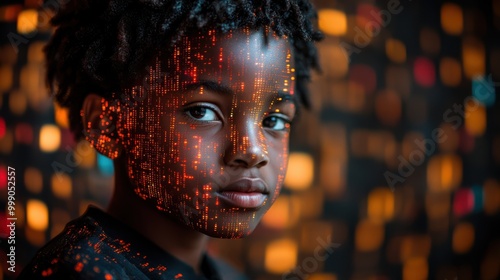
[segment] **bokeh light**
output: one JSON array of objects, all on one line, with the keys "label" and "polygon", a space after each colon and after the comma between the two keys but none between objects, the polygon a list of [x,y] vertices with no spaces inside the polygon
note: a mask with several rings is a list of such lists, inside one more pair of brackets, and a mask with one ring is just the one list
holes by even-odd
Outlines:
[{"label": "bokeh light", "polygon": [[372,190],[368,196],[368,218],[372,221],[381,223],[389,221],[393,218],[394,214],[394,193],[390,191],[390,189],[386,187],[379,187]]},{"label": "bokeh light", "polygon": [[442,4],[441,11],[441,25],[443,30],[447,33],[451,35],[460,35],[463,30],[464,21],[462,8],[457,4],[449,2]]},{"label": "bokeh light", "polygon": [[474,226],[471,224],[466,222],[462,222],[455,226],[453,232],[452,247],[455,252],[461,254],[468,252],[474,244],[475,237],[475,233]]},{"label": "bokeh light", "polygon": [[284,184],[287,188],[296,190],[300,190],[305,189],[310,187],[313,181],[314,171],[314,163],[312,158],[310,154],[304,153],[300,153],[296,152],[294,153],[290,153],[289,158],[287,171]]},{"label": "bokeh light", "polygon": [[387,39],[385,43],[387,57],[396,63],[404,63],[406,60],[406,48],[403,42],[399,40],[391,38],[392,39]]},{"label": "bokeh light", "polygon": [[443,84],[447,86],[454,87],[460,85],[462,78],[462,71],[461,66],[458,60],[450,57],[443,57],[440,62],[440,77]]},{"label": "bokeh light", "polygon": [[347,19],[346,15],[343,11],[332,9],[323,9],[318,11],[318,25],[320,30],[326,34],[336,36],[340,36],[345,34],[347,29]]},{"label": "bokeh light", "polygon": [[45,152],[52,152],[58,149],[60,145],[61,136],[60,131],[58,127],[54,125],[46,124],[41,127],[39,140],[40,150],[44,151]]},{"label": "bokeh light", "polygon": [[18,33],[23,34],[27,34],[35,31],[37,27],[38,21],[38,14],[36,10],[32,9],[28,9],[23,11],[19,13],[17,23],[17,29]]},{"label": "bokeh light", "polygon": [[461,158],[457,155],[453,154],[443,154],[441,155],[436,155],[431,157],[428,164],[427,171],[427,182],[429,190],[438,192],[441,191],[449,191],[454,189],[458,187],[462,179],[463,166]]},{"label": "bokeh light", "polygon": [[43,231],[47,229],[48,225],[48,210],[47,205],[43,202],[39,200],[35,199],[31,199],[27,201],[27,225],[32,229],[38,231]]},{"label": "bokeh light", "polygon": [[265,253],[265,264],[266,270],[274,274],[281,274],[287,272],[296,266],[297,258],[298,245],[293,239],[286,238],[277,240],[271,242],[267,245]]},{"label": "bokeh light", "polygon": [[487,116],[485,107],[473,99],[472,101],[466,103],[465,110],[465,115],[467,116],[465,119],[465,128],[468,133],[473,136],[480,136],[484,134],[486,130],[487,120]]},{"label": "bokeh light", "polygon": [[373,251],[379,249],[382,244],[384,237],[385,232],[383,224],[369,220],[363,220],[358,223],[356,228],[355,235],[355,244],[356,250],[361,251]]},{"label": "bokeh light", "polygon": [[485,74],[485,65],[486,61],[484,44],[476,38],[472,37],[466,37],[463,42],[462,49],[462,58],[464,70],[464,73],[467,78],[472,79],[477,76]]},{"label": "bokeh light", "polygon": [[51,188],[52,192],[55,196],[59,198],[66,199],[70,198],[72,193],[72,182],[71,178],[67,175],[63,173],[55,173],[51,178]]},{"label": "bokeh light", "polygon": [[429,59],[424,57],[420,57],[416,59],[415,58],[413,72],[414,70],[414,76],[416,83],[423,87],[432,87],[435,83],[435,78],[436,80],[435,73],[435,68],[433,62]]}]

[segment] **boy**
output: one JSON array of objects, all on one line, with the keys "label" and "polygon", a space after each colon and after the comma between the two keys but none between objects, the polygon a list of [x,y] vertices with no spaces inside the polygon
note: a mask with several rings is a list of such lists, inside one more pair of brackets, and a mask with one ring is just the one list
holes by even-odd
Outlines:
[{"label": "boy", "polygon": [[101,153],[113,159],[115,167],[115,191],[106,213],[91,206],[83,216],[69,223],[63,232],[45,246],[23,272],[20,278],[141,279],[236,279],[235,274],[206,255],[205,248],[208,236],[223,238],[240,238],[250,234],[279,194],[286,171],[290,125],[296,113],[297,99],[308,105],[306,87],[310,67],[316,67],[316,54],[313,42],[322,38],[309,21],[315,14],[308,1],[158,1],[89,0],[85,1],[71,1],[58,12],[51,22],[58,28],[46,49],[48,68],[48,81],[59,103],[70,108],[71,127],[78,137],[84,137]]}]

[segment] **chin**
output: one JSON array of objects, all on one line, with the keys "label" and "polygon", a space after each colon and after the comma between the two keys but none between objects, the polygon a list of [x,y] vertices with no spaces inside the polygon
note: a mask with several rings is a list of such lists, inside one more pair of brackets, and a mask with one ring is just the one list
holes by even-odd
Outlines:
[{"label": "chin", "polygon": [[233,215],[222,217],[220,215],[216,218],[214,217],[209,219],[208,221],[199,219],[194,219],[190,221],[202,221],[200,222],[189,222],[184,224],[190,228],[213,238],[232,239],[240,239],[249,236],[254,230],[260,221],[260,217],[254,217],[239,213],[233,213]]},{"label": "chin", "polygon": [[206,235],[214,238],[227,239],[238,239],[246,237],[250,235],[254,230],[256,226],[253,226],[249,228],[240,228],[236,229],[230,228],[219,230],[202,230],[195,228],[194,229]]}]

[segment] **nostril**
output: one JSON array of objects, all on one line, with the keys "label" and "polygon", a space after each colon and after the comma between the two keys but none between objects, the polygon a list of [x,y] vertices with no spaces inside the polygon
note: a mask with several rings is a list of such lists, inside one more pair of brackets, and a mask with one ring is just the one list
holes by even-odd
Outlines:
[{"label": "nostril", "polygon": [[241,159],[235,159],[234,161],[235,165],[240,166],[245,166],[245,168],[248,164],[245,160]]}]

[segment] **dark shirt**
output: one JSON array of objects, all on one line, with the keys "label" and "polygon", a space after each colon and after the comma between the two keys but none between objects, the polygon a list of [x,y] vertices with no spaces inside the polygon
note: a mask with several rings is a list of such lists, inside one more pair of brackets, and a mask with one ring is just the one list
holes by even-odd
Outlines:
[{"label": "dark shirt", "polygon": [[204,254],[201,269],[203,275],[197,275],[192,267],[170,255],[140,234],[97,208],[90,206],[82,216],[68,223],[63,232],[57,236],[41,249],[23,271],[18,279],[137,279],[195,279],[206,280],[245,279],[229,266]]}]

